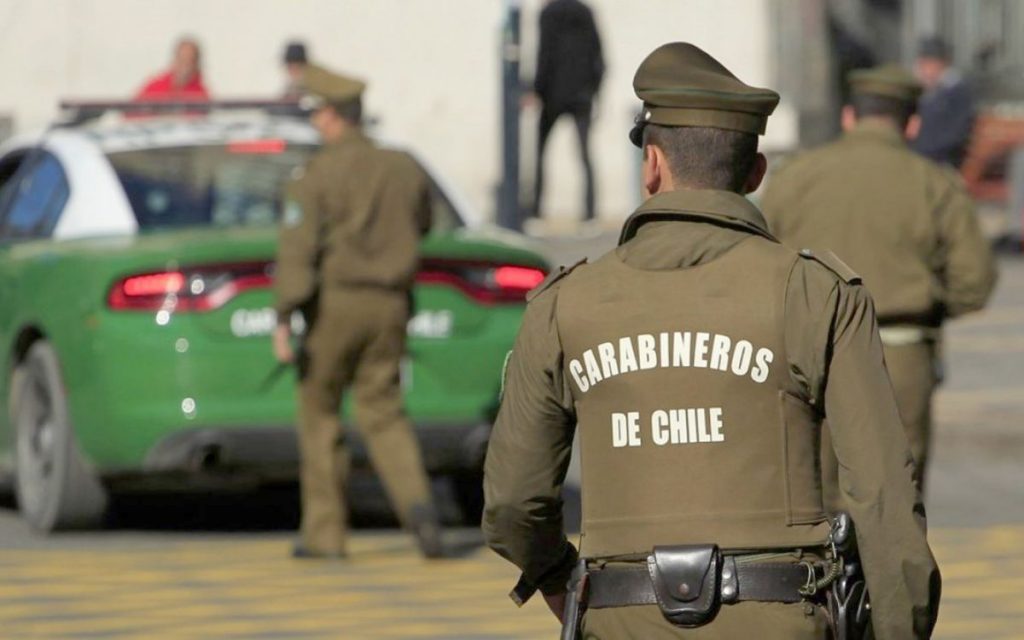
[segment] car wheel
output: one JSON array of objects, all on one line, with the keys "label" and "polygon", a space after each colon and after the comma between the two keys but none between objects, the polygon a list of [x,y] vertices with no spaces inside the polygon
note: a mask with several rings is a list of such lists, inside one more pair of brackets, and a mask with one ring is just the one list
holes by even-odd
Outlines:
[{"label": "car wheel", "polygon": [[101,483],[85,464],[78,449],[68,413],[66,394],[62,383],[57,355],[48,343],[40,340],[31,346],[24,361],[18,366],[13,377],[12,397],[13,407],[12,415],[16,433],[16,458],[15,481],[16,495],[20,512],[32,528],[40,532],[96,526],[101,522],[107,506],[107,495]]}]

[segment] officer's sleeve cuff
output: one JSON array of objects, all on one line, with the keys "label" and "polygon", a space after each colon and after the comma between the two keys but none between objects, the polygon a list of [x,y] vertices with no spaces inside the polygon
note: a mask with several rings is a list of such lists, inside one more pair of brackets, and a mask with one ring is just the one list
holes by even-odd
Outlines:
[{"label": "officer's sleeve cuff", "polygon": [[525,575],[521,574],[517,583],[509,594],[509,596],[518,607],[522,607],[537,591],[537,587],[532,584],[526,579]]},{"label": "officer's sleeve cuff", "polygon": [[566,541],[565,550],[561,559],[536,582],[531,581],[522,573],[517,583],[508,596],[515,602],[517,606],[521,607],[539,590],[546,595],[556,595],[565,592],[573,570],[577,562],[578,552],[572,544]]}]

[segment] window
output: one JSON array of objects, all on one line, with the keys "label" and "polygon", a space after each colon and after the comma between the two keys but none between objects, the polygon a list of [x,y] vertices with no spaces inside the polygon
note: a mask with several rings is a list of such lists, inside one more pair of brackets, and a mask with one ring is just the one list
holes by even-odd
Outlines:
[{"label": "window", "polygon": [[10,153],[0,160],[0,211],[6,208],[5,204],[10,198],[10,194],[16,181],[14,178],[29,152],[29,149],[20,149]]},{"label": "window", "polygon": [[19,168],[28,152],[26,149],[19,149],[8,154],[0,160],[0,193],[4,189]]},{"label": "window", "polygon": [[110,153],[108,157],[125,191],[140,228],[145,231],[193,226],[240,227],[274,225],[280,207],[283,188],[296,167],[303,165],[315,149],[310,146],[277,147],[268,145],[216,145],[150,149]]},{"label": "window", "polygon": [[[274,225],[282,206],[284,186],[297,168],[303,166],[317,149],[310,145],[290,145],[280,141],[270,140],[244,144],[204,145],[148,149],[110,153],[108,157],[127,195],[140,229],[146,231],[185,227],[242,227]],[[462,225],[462,221],[439,186],[431,183],[434,231],[447,231]]]},{"label": "window", "polygon": [[43,150],[29,155],[19,169],[4,186],[0,198],[4,210],[0,224],[0,238],[7,239],[47,238],[53,231],[70,194],[68,181],[58,159]]}]

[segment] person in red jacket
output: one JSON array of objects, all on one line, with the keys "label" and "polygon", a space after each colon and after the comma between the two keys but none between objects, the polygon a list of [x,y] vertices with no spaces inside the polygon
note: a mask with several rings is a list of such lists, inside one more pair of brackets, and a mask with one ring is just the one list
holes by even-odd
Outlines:
[{"label": "person in red jacket", "polygon": [[169,70],[150,79],[136,95],[136,101],[209,100],[209,94],[203,83],[201,68],[201,54],[199,44],[193,37],[183,37],[176,43],[172,62]]}]

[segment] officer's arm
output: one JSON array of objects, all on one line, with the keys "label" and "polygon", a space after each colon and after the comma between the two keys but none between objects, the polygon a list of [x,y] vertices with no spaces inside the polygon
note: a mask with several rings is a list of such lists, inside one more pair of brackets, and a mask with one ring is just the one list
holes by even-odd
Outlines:
[{"label": "officer's arm", "polygon": [[571,402],[566,399],[561,368],[561,351],[554,316],[556,291],[549,289],[532,301],[527,309],[520,332],[506,367],[503,399],[489,445],[485,466],[485,505],[483,529],[488,545],[523,571],[523,577],[513,596],[524,602],[536,587],[547,595],[563,593],[577,554],[563,532],[561,489],[569,463],[575,420],[571,412]]},{"label": "officer's arm", "polygon": [[415,221],[420,235],[424,236],[428,234],[432,228],[433,224],[433,199],[431,186],[429,180],[423,171],[419,171],[419,184],[417,184]]},{"label": "officer's arm", "polygon": [[873,304],[864,287],[834,282],[823,306],[807,300],[805,308],[822,310],[816,331],[824,367],[817,379],[832,438],[834,452],[839,464],[839,490],[855,524],[861,556],[871,596],[874,628],[878,640],[894,640],[929,637],[937,615],[941,577],[926,539],[925,511],[912,481],[913,465],[884,362]]},{"label": "officer's arm", "polygon": [[966,190],[957,184],[950,184],[939,204],[938,221],[941,251],[944,267],[945,309],[947,314],[952,317],[981,309],[988,301],[997,279],[996,265],[990,245],[981,230],[976,213],[974,204]]},{"label": "officer's arm", "polygon": [[314,294],[317,284],[316,272],[320,250],[321,222],[323,214],[315,187],[316,179],[310,175],[312,167],[306,174],[288,185],[281,220],[274,286],[276,299],[275,309],[281,322],[286,322],[291,313],[310,299]]}]

